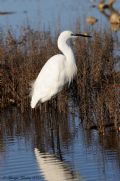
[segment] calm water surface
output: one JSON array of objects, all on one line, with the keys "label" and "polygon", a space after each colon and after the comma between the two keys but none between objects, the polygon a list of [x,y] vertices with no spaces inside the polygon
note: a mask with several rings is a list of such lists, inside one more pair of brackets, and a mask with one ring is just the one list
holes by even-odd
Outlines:
[{"label": "calm water surface", "polygon": [[72,180],[95,181],[99,180],[106,181],[119,181],[120,175],[120,151],[119,136],[113,132],[109,132],[104,135],[99,136],[96,130],[89,132],[83,129],[80,118],[78,108],[69,106],[67,112],[60,112],[57,110],[52,109],[51,111],[47,110],[47,112],[27,113],[21,114],[16,108],[12,108],[1,113],[0,130],[0,181],[9,180],[36,180],[45,181],[43,180],[52,181],[60,181]]},{"label": "calm water surface", "polygon": [[[98,136],[97,130],[91,131],[84,130],[81,123],[79,111],[76,105],[72,105],[70,104],[67,111],[56,110],[55,108],[41,112],[28,112],[23,114],[17,109],[13,107],[0,112],[0,181],[21,180],[60,181],[72,180],[85,181],[96,181],[100,180],[105,181],[120,181],[120,145],[119,136],[113,132],[109,132],[104,135]],[[57,1],[53,0],[48,1],[46,0],[0,0],[0,11],[14,12],[13,14],[0,16],[0,27],[5,29],[12,28],[16,32],[20,30],[21,26],[28,25],[35,29],[43,28],[47,29],[51,27],[53,31],[57,28],[62,29],[60,30],[67,29],[75,30],[75,23],[76,19],[81,20],[81,29],[85,29],[85,17],[92,15],[99,19],[98,28],[101,24],[109,26],[108,25],[107,19],[95,9],[90,7],[90,0],[76,0],[75,4],[72,0],[67,1],[61,0]],[[114,6],[119,10],[120,8],[120,4],[118,0]],[[119,51],[117,51],[119,57]]]},{"label": "calm water surface", "polygon": [[[85,29],[86,25],[85,20],[87,16],[93,16],[95,17],[99,20],[95,27],[101,27],[101,25],[109,27],[108,19],[95,8],[91,8],[92,4],[90,0],[76,0],[75,2],[72,0],[65,0],[67,1],[61,0],[58,1],[54,0],[49,0],[51,1],[43,0],[0,0],[0,11],[8,12],[12,12],[14,13],[9,15],[9,14],[2,16],[0,16],[0,27],[8,28],[13,27],[14,31],[18,31],[18,29],[25,25],[29,25],[33,28],[36,29],[48,29],[50,26],[52,30],[56,30],[56,28],[60,29],[61,30],[68,29],[75,30],[75,23],[77,19],[80,23],[81,29]],[[119,11],[120,9],[120,4],[119,0],[116,0],[116,2],[114,5],[115,9]]]}]

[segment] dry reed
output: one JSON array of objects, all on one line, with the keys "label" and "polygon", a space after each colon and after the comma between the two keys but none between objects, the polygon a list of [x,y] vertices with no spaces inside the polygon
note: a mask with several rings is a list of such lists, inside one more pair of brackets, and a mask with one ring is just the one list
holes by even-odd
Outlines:
[{"label": "dry reed", "polygon": [[[119,130],[120,110],[119,106],[120,102],[120,73],[116,73],[113,68],[114,63],[115,59],[113,51],[114,51],[114,40],[111,32],[104,32],[94,31],[93,38],[89,40],[82,38],[76,41],[76,55],[78,71],[77,77],[73,83],[72,94],[76,99],[79,106],[80,111],[82,120],[86,128],[92,129],[93,128],[98,129],[98,131],[104,133],[106,127],[111,127],[118,132]],[[57,48],[56,43],[57,37],[53,38],[50,32],[34,31],[29,28],[24,32],[24,35],[22,31],[20,38],[16,38],[12,31],[8,31],[7,34],[0,37],[1,41],[0,46],[0,77],[1,79],[0,84],[1,88],[0,99],[0,105],[2,109],[9,106],[13,104],[21,109],[22,113],[23,112],[30,109],[30,101],[29,96],[30,88],[30,82],[35,79],[41,68],[44,64],[47,59],[53,55],[59,52]],[[59,108],[59,112],[67,111],[68,103],[68,99],[67,90],[65,90],[59,94],[56,99],[52,99],[50,103],[46,103],[41,107],[45,109],[44,110],[48,109],[49,105]]]}]

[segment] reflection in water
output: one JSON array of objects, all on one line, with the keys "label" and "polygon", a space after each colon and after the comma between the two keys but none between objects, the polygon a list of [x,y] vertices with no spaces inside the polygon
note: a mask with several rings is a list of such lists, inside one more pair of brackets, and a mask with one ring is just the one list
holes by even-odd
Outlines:
[{"label": "reflection in water", "polygon": [[[102,3],[93,3],[93,6],[98,8],[99,12],[96,11],[95,13],[90,9],[91,1],[96,2],[96,0],[85,0],[87,1],[81,0],[82,1],[76,0],[75,3],[71,0],[67,0],[67,1],[62,0],[56,1],[57,0],[52,0],[49,2],[46,0],[30,0],[32,1],[26,0],[25,2],[16,0],[8,0],[4,1],[1,1],[1,8],[0,6],[2,13],[5,9],[8,12],[16,12],[15,16],[1,16],[0,27],[4,28],[3,27],[5,26],[10,27],[8,26],[15,28],[16,32],[18,30],[25,25],[28,25],[37,30],[41,28],[42,29],[47,28],[48,31],[49,27],[53,30],[52,32],[56,30],[56,28],[60,29],[61,31],[67,29],[76,30],[74,29],[75,25],[76,19],[80,22],[80,28],[84,30],[85,26],[81,23],[84,21],[84,17],[88,15],[89,12],[94,14],[93,15],[93,16],[100,20],[102,19],[103,25],[105,27],[106,27],[106,23],[105,19],[101,17],[100,13],[106,6],[108,9],[108,4],[101,1],[98,1]],[[116,5],[119,10],[120,7],[119,0],[116,0],[115,6]],[[15,4],[12,7],[11,4]],[[67,8],[67,12],[66,14],[66,10]],[[112,6],[112,2],[111,5],[109,6]],[[17,24],[17,29],[16,27]]]},{"label": "reflection in water", "polygon": [[[97,130],[84,130],[82,124],[80,124],[79,111],[77,106],[74,102],[70,97],[68,106],[65,102],[62,102],[61,108],[43,106],[39,109],[34,112],[32,112],[21,114],[16,108],[12,108],[1,113],[0,132],[0,178],[9,178],[9,176],[13,176],[13,178],[21,178],[25,177],[31,179],[34,177],[38,177],[40,181],[43,181],[43,177],[47,179],[51,179],[46,174],[45,167],[46,169],[45,162],[47,165],[51,169],[55,166],[54,163],[56,163],[56,170],[58,171],[58,175],[62,174],[65,179],[72,180],[79,179],[79,174],[86,181],[95,181],[99,178],[104,181],[111,181],[114,179],[118,181],[120,176],[120,159],[119,136],[114,132],[108,131],[103,135],[98,135]],[[38,169],[36,159],[37,159],[40,170]],[[35,149],[34,153],[34,148],[38,148],[42,151]],[[35,160],[34,154],[36,154],[36,158]],[[74,174],[77,172],[78,174]]]},{"label": "reflection in water", "polygon": [[35,149],[35,154],[38,165],[40,169],[41,172],[42,170],[43,177],[44,177],[46,181],[65,181],[70,180],[74,181],[72,180],[80,181],[80,178],[77,178],[77,175],[76,175],[71,171],[70,170],[63,162],[57,159],[57,157],[55,157],[55,155],[46,154],[42,153],[36,148]]},{"label": "reflection in water", "polygon": [[[55,161],[56,157],[51,155],[56,155],[58,159],[56,162],[60,164],[55,166],[63,171],[65,175],[68,173],[70,179],[75,179],[73,173],[79,172],[82,177],[85,181],[94,181],[98,180],[107,181],[120,181],[120,150],[119,133],[117,134],[109,127],[99,135],[97,130],[87,130],[83,129],[84,125],[80,123],[80,116],[82,119],[82,113],[79,117],[79,109],[73,101],[74,95],[68,101],[68,96],[66,96],[64,91],[64,96],[62,100],[60,94],[56,102],[56,106],[52,107],[54,104],[46,104],[32,112],[26,110],[23,114],[17,109],[15,107],[0,112],[0,180],[23,180],[30,180],[38,176],[40,181],[44,180],[42,179],[40,171],[37,166],[34,154],[34,148],[38,148],[42,151],[38,153],[40,159],[40,153],[47,153],[44,159],[52,158],[50,165]],[[99,95],[91,94],[91,88],[89,91],[83,88],[83,94],[88,94],[89,100],[89,105],[87,100],[78,101],[82,106],[85,117],[90,122],[94,119],[103,123],[107,116],[108,124],[111,119],[117,123],[119,122],[118,118],[115,113],[117,109],[112,102],[114,103],[115,97],[111,91],[108,97],[106,96],[107,90],[113,89],[110,83],[111,87],[101,88]],[[77,4],[72,1],[65,1],[62,5],[61,1],[52,0],[52,7],[45,0],[40,2],[40,6],[42,11],[38,10],[38,11],[31,5],[32,9],[31,11],[29,7],[29,14],[28,18],[32,19],[34,12],[41,12],[41,18],[47,25],[49,21],[51,25],[54,25],[56,21],[55,17],[60,13],[65,29],[69,27],[70,28],[76,26],[66,26],[66,23],[69,23],[69,18],[73,21],[78,16],[82,9],[85,14],[83,5],[79,6],[80,1],[76,0]],[[26,17],[22,17],[17,13],[14,20],[10,16],[7,23],[18,23]],[[93,50],[95,50],[95,56],[97,51],[102,57],[110,52],[111,52],[108,46],[103,47],[101,54],[93,45]],[[110,12],[106,16],[110,20],[111,13],[118,13],[107,7],[106,9],[103,9],[103,14]],[[16,9],[25,7],[24,2],[22,7],[17,4],[14,10],[18,12]],[[12,45],[16,43],[13,38],[9,39],[9,43]],[[84,66],[88,59],[80,58],[85,62],[79,64]],[[102,39],[96,38],[99,41],[95,45],[100,45]],[[108,69],[109,61],[108,64],[104,61],[103,65]],[[50,15],[51,11],[53,11],[53,6],[56,12],[57,13]],[[95,65],[102,65],[97,57],[98,61]],[[89,73],[89,67],[85,73],[88,77]],[[98,109],[98,114],[95,114],[94,108]],[[66,18],[66,6],[67,8],[70,2],[69,6]],[[81,1],[85,6],[86,7],[86,1]],[[97,108],[95,107],[96,103],[95,98],[97,98]],[[115,26],[119,26],[119,24],[111,23]],[[111,111],[111,116],[109,117],[108,111]],[[64,10],[61,11],[64,3]],[[109,39],[105,39],[109,44]],[[33,20],[39,19],[38,16]],[[16,1],[12,0],[12,2],[19,2],[16,0]],[[64,26],[60,26],[61,30]],[[102,48],[98,46],[98,50]],[[51,23],[51,16],[53,21]],[[89,90],[89,86],[84,86],[88,88]],[[18,42],[19,45],[22,42]],[[89,118],[93,118],[90,121]],[[96,59],[94,59],[96,63]],[[83,74],[80,78],[82,78]],[[115,88],[117,88],[117,84]],[[59,102],[57,106],[57,102]],[[66,167],[64,163],[66,163]]]},{"label": "reflection in water", "polygon": [[0,11],[0,16],[3,15],[8,15],[15,14],[15,12],[2,11]]}]

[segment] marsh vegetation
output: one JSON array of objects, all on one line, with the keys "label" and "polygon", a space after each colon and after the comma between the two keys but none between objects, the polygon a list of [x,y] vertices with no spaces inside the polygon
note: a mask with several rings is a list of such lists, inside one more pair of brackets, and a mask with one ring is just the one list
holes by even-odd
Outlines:
[{"label": "marsh vegetation", "polygon": [[[103,133],[104,135],[106,129],[111,129],[117,132],[119,131],[120,109],[120,73],[114,71],[114,66],[116,59],[115,55],[116,47],[120,48],[119,42],[115,41],[116,36],[113,35],[110,30],[94,30],[92,33],[92,39],[88,40],[84,38],[77,39],[74,43],[74,48],[78,70],[77,76],[69,88],[67,84],[63,91],[50,101],[37,107],[34,112],[46,111],[47,108],[52,106],[55,110],[57,106],[60,112],[68,110],[66,110],[69,103],[69,97],[73,97],[75,104],[77,104],[79,108],[82,121],[86,129],[97,129],[99,133]],[[30,83],[35,79],[45,62],[53,55],[59,53],[56,43],[59,32],[56,31],[54,38],[50,31],[46,32],[42,31],[35,31],[28,27],[23,29],[19,37],[16,38],[11,29],[5,33],[1,32],[0,39],[0,72],[1,82],[0,80],[1,88],[0,105],[2,109],[7,107],[13,105],[19,108],[23,112],[30,110]],[[76,32],[80,32],[79,28],[76,28]],[[77,24],[76,27],[80,27]]]}]

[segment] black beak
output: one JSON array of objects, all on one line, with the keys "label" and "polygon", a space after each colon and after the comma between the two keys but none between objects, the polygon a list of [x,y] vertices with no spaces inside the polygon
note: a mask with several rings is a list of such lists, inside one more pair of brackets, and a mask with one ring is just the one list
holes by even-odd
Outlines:
[{"label": "black beak", "polygon": [[72,36],[78,36],[87,37],[91,38],[92,36],[85,33],[84,34],[78,33],[80,34],[72,34]]}]

